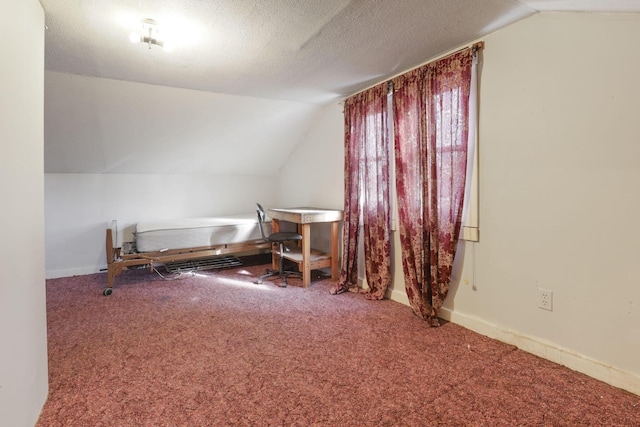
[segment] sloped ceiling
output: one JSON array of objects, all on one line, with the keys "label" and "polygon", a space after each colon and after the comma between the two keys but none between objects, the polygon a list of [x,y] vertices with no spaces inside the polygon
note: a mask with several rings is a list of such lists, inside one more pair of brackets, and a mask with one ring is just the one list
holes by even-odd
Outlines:
[{"label": "sloped ceiling", "polygon": [[[640,1],[410,0],[41,0],[46,15],[45,47],[45,172],[122,173],[276,173],[321,108],[325,105],[420,64],[440,54],[544,9],[572,10],[577,9],[640,11]],[[146,18],[156,19],[164,36],[175,39],[176,47],[173,52],[128,42],[128,35]]]}]

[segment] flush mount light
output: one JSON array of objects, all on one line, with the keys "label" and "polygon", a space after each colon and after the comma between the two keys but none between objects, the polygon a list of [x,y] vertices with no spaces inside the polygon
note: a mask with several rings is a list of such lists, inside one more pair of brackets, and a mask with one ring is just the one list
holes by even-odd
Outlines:
[{"label": "flush mount light", "polygon": [[146,43],[150,50],[153,44],[160,47],[167,51],[171,51],[174,47],[172,43],[162,38],[156,21],[152,19],[145,19],[141,22],[142,28],[141,34],[134,32],[130,34],[129,38],[132,43]]}]

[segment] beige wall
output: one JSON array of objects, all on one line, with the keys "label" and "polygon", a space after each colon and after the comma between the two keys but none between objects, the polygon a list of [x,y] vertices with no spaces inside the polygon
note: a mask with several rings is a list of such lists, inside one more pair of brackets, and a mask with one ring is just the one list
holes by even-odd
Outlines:
[{"label": "beige wall", "polygon": [[[640,393],[640,272],[639,254],[640,230],[636,220],[640,207],[640,193],[636,188],[640,180],[640,128],[637,123],[640,110],[640,81],[636,77],[640,64],[640,14],[547,13],[531,17],[486,37],[480,86],[479,163],[480,242],[460,244],[453,283],[441,315],[457,323],[631,391]],[[281,173],[279,200],[289,205],[320,204],[340,208],[343,195],[343,145],[341,108],[334,106],[300,144]],[[407,304],[399,251],[394,251],[394,281],[389,293],[392,299]],[[553,290],[553,311],[538,309],[537,288]],[[394,248],[399,246],[394,233]]]},{"label": "beige wall", "polygon": [[44,13],[38,0],[3,0],[0,4],[0,25],[3,35],[0,39],[0,55],[2,62],[0,69],[0,197],[1,202],[0,221],[3,226],[3,242],[0,248],[0,422],[4,426],[27,427],[35,424],[47,395],[47,356],[44,263],[43,161],[43,79],[44,57]]},{"label": "beige wall", "polygon": [[[637,124],[640,111],[640,83],[636,76],[640,65],[640,15],[556,13],[535,16],[486,37],[481,82],[480,121],[480,243],[463,243],[457,276],[446,304],[451,319],[640,394],[640,265],[638,261],[640,236],[637,218],[640,209],[640,167],[640,129]],[[553,311],[546,311],[537,307],[537,288],[553,290]]]}]

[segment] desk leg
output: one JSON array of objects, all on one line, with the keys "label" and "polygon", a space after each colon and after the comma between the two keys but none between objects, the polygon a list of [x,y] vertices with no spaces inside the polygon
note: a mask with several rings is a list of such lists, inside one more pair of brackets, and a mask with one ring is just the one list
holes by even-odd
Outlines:
[{"label": "desk leg", "polygon": [[302,224],[302,242],[301,240],[302,248],[302,263],[303,283],[303,287],[309,287],[311,279],[310,261],[310,254],[311,250],[310,243],[310,224]]},{"label": "desk leg", "polygon": [[[278,270],[279,268],[279,261],[274,253],[273,247],[273,243],[272,245],[271,251],[272,255],[272,267],[270,267],[274,270]],[[279,220],[275,219],[272,219],[271,223],[272,233],[276,233],[279,232]]]},{"label": "desk leg", "polygon": [[339,225],[338,221],[334,221],[331,225],[331,277],[333,281],[339,280],[339,244],[338,233]]}]

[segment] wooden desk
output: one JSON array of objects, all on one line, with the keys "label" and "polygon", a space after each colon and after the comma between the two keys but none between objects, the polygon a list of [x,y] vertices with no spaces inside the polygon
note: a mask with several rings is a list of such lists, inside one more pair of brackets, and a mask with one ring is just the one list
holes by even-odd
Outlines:
[{"label": "wooden desk", "polygon": [[[285,254],[284,257],[298,264],[298,268],[303,274],[303,287],[310,287],[311,270],[315,269],[331,267],[331,277],[335,282],[339,277],[339,243],[338,226],[343,217],[343,212],[339,210],[333,210],[309,207],[301,207],[297,208],[268,209],[268,214],[272,221],[272,232],[278,232],[281,220],[298,224],[299,233],[303,236],[299,250],[293,249]],[[310,229],[312,223],[331,223],[331,253],[329,254],[311,249],[310,240]],[[277,270],[277,250],[273,254],[273,268]]]}]

